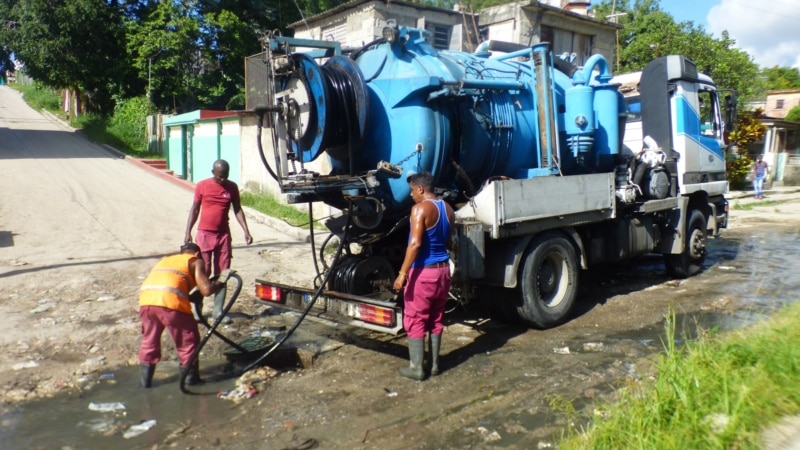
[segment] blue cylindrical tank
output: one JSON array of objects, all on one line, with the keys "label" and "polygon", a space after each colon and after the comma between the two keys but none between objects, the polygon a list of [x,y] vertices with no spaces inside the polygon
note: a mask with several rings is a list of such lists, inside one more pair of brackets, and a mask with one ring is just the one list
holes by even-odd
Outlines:
[{"label": "blue cylindrical tank", "polygon": [[[461,52],[435,51],[425,39],[422,30],[401,28],[394,42],[378,45],[353,56],[360,74],[354,78],[356,84],[363,82],[364,97],[358,111],[369,111],[357,144],[348,151],[328,151],[335,173],[361,173],[375,169],[380,161],[402,166],[403,175],[398,178],[380,174],[380,184],[372,194],[384,204],[387,214],[406,212],[411,202],[409,188],[405,179],[408,174],[423,171],[433,173],[437,186],[457,188],[465,184],[478,187],[490,177],[501,176],[513,178],[584,172],[594,170],[575,158],[567,141],[575,137],[586,138],[579,150],[584,155],[594,151],[594,140],[602,143],[604,155],[614,153],[616,137],[606,130],[598,139],[598,129],[607,127],[607,111],[613,109],[615,122],[619,107],[605,99],[597,99],[595,86],[577,83],[546,60],[542,61],[528,53],[528,58],[495,58]],[[336,115],[332,89],[320,87],[314,95],[318,109],[326,108],[326,121]],[[547,86],[537,85],[535,62],[546,69]],[[303,158],[314,159],[325,147],[298,150]],[[307,140],[312,147],[327,141],[313,136]],[[587,120],[582,126],[575,123],[575,117],[581,115]],[[542,95],[554,104],[548,105],[541,103]],[[591,164],[596,164],[597,157],[584,158]],[[549,158],[560,147],[562,155]],[[542,138],[556,133],[552,141]],[[549,114],[548,120],[541,120],[541,114]],[[552,132],[544,133],[543,126]]]}]

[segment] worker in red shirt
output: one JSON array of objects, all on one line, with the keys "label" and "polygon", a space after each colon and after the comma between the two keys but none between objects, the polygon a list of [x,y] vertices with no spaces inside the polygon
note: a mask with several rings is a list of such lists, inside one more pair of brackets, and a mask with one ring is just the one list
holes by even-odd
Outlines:
[{"label": "worker in red shirt", "polygon": [[[228,179],[230,166],[227,161],[221,159],[214,162],[212,171],[213,177],[201,181],[196,184],[193,203],[189,212],[185,236],[185,243],[192,242],[192,230],[199,217],[195,242],[199,245],[207,274],[211,277],[219,276],[222,271],[230,268],[232,253],[232,245],[229,224],[229,212],[232,205],[236,218],[244,232],[246,244],[250,245],[253,241],[248,228],[244,213],[241,207],[239,190],[237,184]],[[226,296],[226,289],[223,288],[215,294],[212,318],[216,320],[221,315]],[[222,319],[222,323],[228,323],[232,320],[227,316]]]}]

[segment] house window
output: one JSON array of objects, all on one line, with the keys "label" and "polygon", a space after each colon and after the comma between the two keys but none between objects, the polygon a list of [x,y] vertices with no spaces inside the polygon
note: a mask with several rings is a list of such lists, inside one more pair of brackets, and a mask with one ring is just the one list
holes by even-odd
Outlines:
[{"label": "house window", "polygon": [[437,25],[429,25],[427,28],[430,34],[431,45],[432,44],[434,48],[441,50],[445,50],[449,49],[451,28],[449,26]]},{"label": "house window", "polygon": [[777,99],[776,102],[776,109],[783,109],[784,107],[784,99]]}]

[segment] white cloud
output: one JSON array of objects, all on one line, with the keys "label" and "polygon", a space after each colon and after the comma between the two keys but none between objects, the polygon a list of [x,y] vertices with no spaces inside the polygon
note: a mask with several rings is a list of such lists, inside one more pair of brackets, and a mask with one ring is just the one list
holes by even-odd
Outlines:
[{"label": "white cloud", "polygon": [[800,67],[800,8],[797,8],[796,0],[774,0],[764,1],[742,0],[723,0],[718,4],[710,9],[707,17],[708,31],[718,38],[722,31],[727,30],[731,38],[735,39],[737,47],[749,53],[754,61],[762,67],[782,66]]}]

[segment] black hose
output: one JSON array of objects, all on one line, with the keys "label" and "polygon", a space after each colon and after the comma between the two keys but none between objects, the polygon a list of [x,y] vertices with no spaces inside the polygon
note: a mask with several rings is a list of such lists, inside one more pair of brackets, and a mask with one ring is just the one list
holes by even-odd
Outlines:
[{"label": "black hose", "polygon": [[266,111],[258,111],[257,134],[257,146],[259,155],[263,165],[274,180],[279,181],[279,178],[268,163],[264,154],[262,142],[262,138],[263,118]]},{"label": "black hose", "polygon": [[[257,359],[241,370],[240,374],[244,374],[259,364],[286,341],[300,325],[307,315],[321,294],[328,280],[334,271],[330,269],[326,274],[322,282],[316,291],[313,297],[309,302],[299,318],[279,342],[275,343],[272,347]],[[335,267],[340,257],[346,241],[348,232],[351,225],[352,215],[348,215],[348,219],[344,230],[345,230],[331,267]]]},{"label": "black hose", "polygon": [[351,59],[355,60],[363,53],[367,50],[376,45],[386,43],[386,38],[381,37],[361,47],[361,48],[349,55]]},{"label": "black hose", "polygon": [[[185,394],[200,395],[202,393],[193,392],[188,390],[185,385],[185,381],[191,369],[198,360],[198,356],[212,334],[218,337],[241,352],[247,353],[248,351],[216,331],[216,329],[237,299],[243,285],[241,277],[236,273],[232,273],[231,277],[237,281],[237,285],[230,297],[229,301],[223,308],[222,312],[210,327],[208,323],[202,316],[202,311],[197,311],[197,315],[201,322],[209,329],[198,346],[192,354],[185,368],[181,373],[179,383],[180,391]],[[204,395],[216,395],[213,393],[205,393]]]}]

